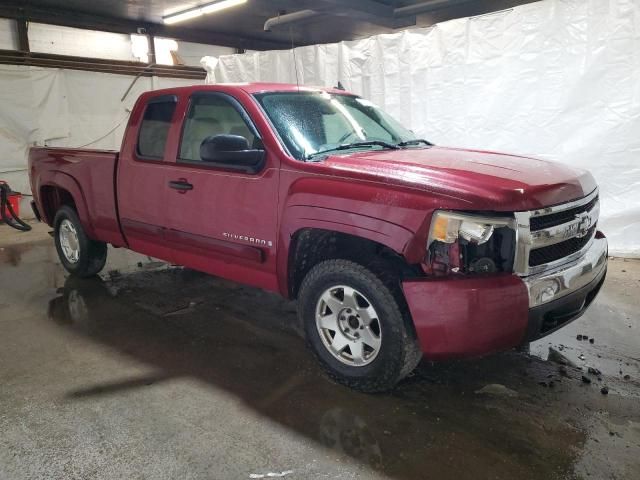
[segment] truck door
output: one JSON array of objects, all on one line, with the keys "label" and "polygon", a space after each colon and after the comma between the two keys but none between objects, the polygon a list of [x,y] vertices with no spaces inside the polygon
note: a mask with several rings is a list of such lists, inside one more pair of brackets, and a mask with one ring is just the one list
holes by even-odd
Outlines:
[{"label": "truck door", "polygon": [[194,93],[189,100],[174,164],[170,167],[167,183],[170,190],[166,205],[167,227],[166,235],[173,247],[175,262],[198,270],[269,289],[276,289],[276,248],[278,184],[279,173],[275,157],[267,153],[262,168],[255,172],[249,172],[231,161],[218,162],[204,161],[200,155],[200,146],[207,137],[229,134],[243,136],[251,149],[263,149],[261,137],[242,105],[230,95],[210,91]]},{"label": "truck door", "polygon": [[167,158],[167,141],[176,110],[178,99],[176,95],[160,95],[153,97],[142,97],[132,113],[119,161],[117,176],[117,195],[118,211],[122,229],[129,246],[132,250],[168,261],[173,261],[172,256],[173,250],[169,245],[164,234],[165,213],[168,191],[166,178],[167,169],[172,162]]}]

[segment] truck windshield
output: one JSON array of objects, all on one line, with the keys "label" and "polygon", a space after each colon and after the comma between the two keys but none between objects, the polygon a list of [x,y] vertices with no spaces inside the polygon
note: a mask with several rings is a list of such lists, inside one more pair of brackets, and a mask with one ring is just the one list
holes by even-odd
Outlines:
[{"label": "truck windshield", "polygon": [[324,152],[353,149],[379,149],[391,147],[403,142],[407,145],[412,145],[410,141],[415,139],[415,135],[369,101],[356,96],[323,92],[271,92],[254,95],[266,113],[288,150],[295,158],[304,160],[319,156]]}]

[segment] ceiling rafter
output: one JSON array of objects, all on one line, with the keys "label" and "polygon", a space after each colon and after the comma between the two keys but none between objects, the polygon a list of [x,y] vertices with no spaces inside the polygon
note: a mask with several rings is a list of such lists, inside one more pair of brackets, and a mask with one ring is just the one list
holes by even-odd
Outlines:
[{"label": "ceiling rafter", "polygon": [[145,33],[198,43],[259,50],[288,48],[289,44],[277,41],[230,34],[186,27],[168,26],[150,22],[108,17],[48,7],[31,6],[25,6],[10,5],[0,5],[0,17],[79,28],[85,28],[116,33],[130,34],[139,32],[139,29],[144,29]]},{"label": "ceiling rafter", "polygon": [[415,25],[416,21],[415,16],[407,16],[400,18],[395,17],[393,7],[373,0],[315,0],[318,5],[328,13],[332,15],[343,16],[349,16],[361,20],[386,28],[393,29],[402,28]]},{"label": "ceiling rafter", "polygon": [[392,18],[394,15],[394,7],[372,0],[317,0],[321,3],[329,4],[337,8],[344,8],[369,14],[378,17]]},{"label": "ceiling rafter", "polygon": [[[143,33],[197,43],[231,47],[241,50],[258,50],[287,49],[293,45],[300,46],[354,40],[414,25],[425,26],[463,16],[475,15],[508,8],[536,0],[405,0],[401,1],[381,0],[251,0],[244,6],[170,26],[163,24],[162,17],[184,4],[184,0],[39,0],[1,0],[0,5],[0,16],[42,23],[118,33],[137,33],[139,28],[144,29]],[[294,21],[282,22],[280,17],[309,9],[316,13]],[[192,0],[191,4],[211,2],[213,0]],[[265,23],[278,28],[264,28]]]}]

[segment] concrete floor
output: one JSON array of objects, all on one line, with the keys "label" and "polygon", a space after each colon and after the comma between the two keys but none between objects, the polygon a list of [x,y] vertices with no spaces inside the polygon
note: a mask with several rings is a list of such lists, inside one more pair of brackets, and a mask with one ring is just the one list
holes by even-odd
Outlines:
[{"label": "concrete floor", "polygon": [[[176,479],[249,479],[278,473],[288,479],[318,478],[471,479],[640,478],[640,261],[612,260],[603,291],[587,315],[559,332],[532,345],[533,356],[511,352],[479,360],[423,365],[391,394],[365,396],[325,380],[299,336],[293,305],[265,292],[166,265],[124,250],[112,250],[102,278],[82,281],[68,278],[59,264],[45,225],[37,225],[33,232],[24,235],[0,225],[0,479]],[[566,368],[545,359],[550,345],[578,365]],[[594,343],[576,340],[577,333],[594,338]],[[601,375],[587,373],[588,365],[602,371]],[[590,384],[580,381],[583,374],[592,380]],[[599,392],[606,384],[609,395]]]}]

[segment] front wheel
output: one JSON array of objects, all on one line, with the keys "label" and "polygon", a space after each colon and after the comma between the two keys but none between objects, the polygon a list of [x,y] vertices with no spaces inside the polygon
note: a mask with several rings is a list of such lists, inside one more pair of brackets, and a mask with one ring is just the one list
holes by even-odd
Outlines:
[{"label": "front wheel", "polygon": [[339,383],[364,392],[387,391],[414,369],[421,358],[419,346],[393,293],[383,281],[365,267],[347,260],[327,260],[315,266],[306,276],[301,286],[299,296],[299,314],[304,325],[308,343],[329,376]]},{"label": "front wheel", "polygon": [[74,209],[68,206],[62,206],[58,211],[54,219],[54,235],[57,252],[60,260],[65,269],[73,275],[80,277],[89,277],[95,275],[102,270],[106,262],[107,254],[107,245],[102,242],[92,240],[85,233],[78,216]]}]

